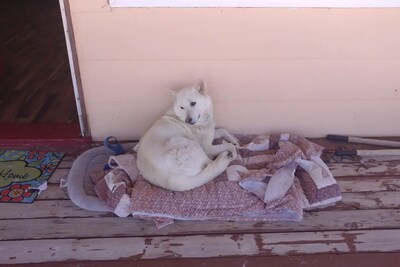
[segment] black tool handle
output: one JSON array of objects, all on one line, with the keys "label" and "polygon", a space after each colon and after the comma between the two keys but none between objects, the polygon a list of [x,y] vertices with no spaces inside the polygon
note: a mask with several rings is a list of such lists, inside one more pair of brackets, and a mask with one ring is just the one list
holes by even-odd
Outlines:
[{"label": "black tool handle", "polygon": [[357,150],[337,150],[335,153],[335,155],[340,156],[357,156],[358,154],[357,155]]},{"label": "black tool handle", "polygon": [[339,141],[347,142],[349,141],[349,137],[348,136],[338,135],[328,134],[327,137],[328,140],[332,140]]}]

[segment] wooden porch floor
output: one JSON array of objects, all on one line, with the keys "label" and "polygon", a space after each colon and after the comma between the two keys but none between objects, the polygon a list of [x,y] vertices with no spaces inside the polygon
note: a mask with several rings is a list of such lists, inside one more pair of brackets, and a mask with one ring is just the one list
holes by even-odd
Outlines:
[{"label": "wooden porch floor", "polygon": [[[324,139],[310,139],[326,147],[324,158],[340,185],[343,193],[343,201],[331,207],[306,212],[302,222],[261,223],[204,221],[200,222],[177,222],[164,228],[157,230],[153,223],[129,218],[119,218],[110,213],[85,211],[75,206],[59,187],[60,179],[68,175],[71,165],[82,149],[69,149],[68,153],[50,180],[49,188],[41,194],[33,204],[1,204],[0,221],[0,264],[13,264],[39,263],[49,266],[222,266],[373,266],[399,266],[400,252],[400,157],[381,160],[352,157],[335,157],[333,151],[340,148],[376,149],[380,147],[328,141]],[[54,150],[67,151],[61,147]],[[400,137],[390,139],[400,141]]]}]

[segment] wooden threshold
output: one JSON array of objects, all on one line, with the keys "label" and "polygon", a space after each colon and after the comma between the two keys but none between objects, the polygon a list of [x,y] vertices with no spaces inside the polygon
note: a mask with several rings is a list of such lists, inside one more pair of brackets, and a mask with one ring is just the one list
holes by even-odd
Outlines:
[{"label": "wooden threshold", "polygon": [[92,141],[90,137],[81,137],[80,130],[80,125],[77,123],[20,123],[16,124],[10,123],[4,123],[0,124],[1,129],[0,134],[0,147],[11,147],[15,146],[20,147],[29,147],[33,145],[56,146],[62,147],[75,146],[86,146],[90,145]]}]

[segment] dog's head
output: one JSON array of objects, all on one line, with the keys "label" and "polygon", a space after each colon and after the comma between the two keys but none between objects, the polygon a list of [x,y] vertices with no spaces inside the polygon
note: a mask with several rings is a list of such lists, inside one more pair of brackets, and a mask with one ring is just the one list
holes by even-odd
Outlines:
[{"label": "dog's head", "polygon": [[173,108],[175,115],[180,119],[188,124],[193,125],[201,125],[209,122],[212,117],[212,103],[210,98],[206,91],[206,87],[203,81],[199,81],[192,86],[181,89],[175,96],[175,100]]}]

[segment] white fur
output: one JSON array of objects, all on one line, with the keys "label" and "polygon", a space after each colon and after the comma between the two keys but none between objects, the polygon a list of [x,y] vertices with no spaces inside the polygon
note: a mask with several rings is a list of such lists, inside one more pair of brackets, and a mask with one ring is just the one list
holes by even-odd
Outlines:
[{"label": "white fur", "polygon": [[[200,81],[193,86],[184,88],[175,95],[174,105],[159,119],[150,127],[142,137],[137,148],[137,162],[140,172],[147,181],[157,186],[176,191],[190,190],[205,184],[224,172],[230,162],[237,157],[235,145],[238,144],[236,138],[223,129],[215,130],[215,124],[213,119],[212,102],[206,91],[204,83]],[[216,138],[223,138],[229,142],[218,145],[212,145],[212,141]]]}]

